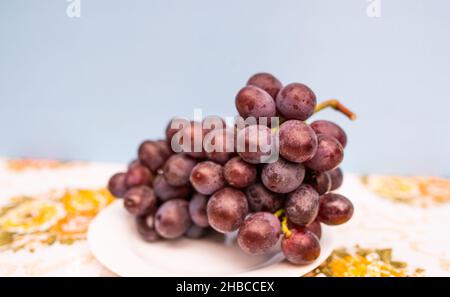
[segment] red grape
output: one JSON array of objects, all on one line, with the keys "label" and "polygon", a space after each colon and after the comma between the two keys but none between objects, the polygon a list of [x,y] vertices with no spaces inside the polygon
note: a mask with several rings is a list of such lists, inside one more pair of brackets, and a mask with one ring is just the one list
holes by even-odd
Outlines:
[{"label": "red grape", "polygon": [[274,149],[273,147],[274,143],[272,132],[268,127],[260,125],[253,125],[245,128],[239,131],[237,138],[237,151],[243,160],[249,163],[256,164],[263,163],[271,157]]},{"label": "red grape", "polygon": [[255,74],[248,80],[247,85],[252,85],[258,87],[262,89],[271,95],[271,97],[275,99],[278,93],[282,87],[282,83],[274,76],[272,74],[266,73],[259,73]]},{"label": "red grape", "polygon": [[154,214],[145,214],[143,215],[137,216],[135,221],[138,233],[140,234],[141,238],[145,240],[145,241],[152,242],[158,240],[160,237],[156,231],[155,230],[155,218]]},{"label": "red grape", "polygon": [[253,86],[245,86],[237,94],[235,103],[239,114],[240,115],[245,118],[249,117],[253,117],[257,119],[261,117],[270,118],[276,116],[276,108],[274,99],[267,92],[260,88]]},{"label": "red grape", "polygon": [[112,195],[118,198],[122,198],[126,192],[127,191],[126,180],[126,174],[124,173],[115,173],[110,179],[108,183],[108,189]]},{"label": "red grape", "polygon": [[280,155],[291,162],[302,163],[311,159],[316,153],[318,146],[318,140],[314,131],[306,124],[297,120],[290,120],[285,122],[281,125],[279,130],[280,148]]},{"label": "red grape", "polygon": [[281,247],[283,252],[285,256],[288,261],[295,264],[304,265],[309,264],[313,262],[319,257],[320,253],[320,244],[318,238],[310,231],[306,229],[294,229],[290,237],[285,236],[281,243]]},{"label": "red grape", "polygon": [[343,182],[343,173],[342,171],[339,167],[327,172],[329,175],[331,179],[331,191],[338,189],[342,184]]},{"label": "red grape", "polygon": [[276,210],[280,209],[285,199],[279,194],[274,193],[266,189],[266,187],[259,183],[249,186],[246,190],[246,194],[250,210],[254,212],[263,211],[271,212],[275,212]]},{"label": "red grape", "polygon": [[225,164],[231,157],[234,153],[234,146],[235,148],[234,139],[234,134],[231,130],[225,129],[215,129],[208,133],[205,137],[203,142],[204,144],[204,149],[209,160],[216,162],[220,164]]},{"label": "red grape", "polygon": [[206,156],[203,147],[203,140],[206,132],[203,128],[200,122],[191,121],[189,125],[186,126],[175,134],[172,139],[172,149],[177,152],[184,152],[190,156],[196,158],[203,158]]},{"label": "red grape", "polygon": [[189,179],[191,171],[197,163],[197,161],[190,157],[185,154],[174,154],[167,160],[163,168],[163,174],[168,184],[172,186],[184,186],[189,184]]},{"label": "red grape", "polygon": [[195,224],[192,224],[185,233],[185,236],[192,239],[197,239],[202,237],[206,234],[208,229],[206,228],[201,227]]},{"label": "red grape", "polygon": [[134,165],[128,169],[127,174],[126,172],[125,180],[127,187],[131,187],[141,185],[150,185],[152,181],[153,177],[152,173],[148,170],[148,168],[142,165]]},{"label": "red grape", "polygon": [[190,192],[190,188],[187,186],[180,186],[178,187],[170,186],[167,182],[163,175],[159,174],[160,175],[157,175],[153,183],[154,190],[155,194],[161,201],[165,201],[176,198],[185,198]]},{"label": "red grape", "polygon": [[124,200],[124,206],[131,214],[135,215],[139,215],[149,213],[155,210],[157,201],[154,192],[150,187],[146,186],[137,186],[130,189],[125,193]]},{"label": "red grape", "polygon": [[189,216],[188,207],[188,203],[186,200],[178,199],[174,199],[168,201],[161,205],[156,213],[155,218],[155,229],[159,235],[165,238],[172,239],[182,236],[188,229],[192,224],[191,220]]},{"label": "red grape", "polygon": [[310,117],[314,112],[316,104],[316,97],[312,90],[307,86],[303,84],[299,83],[292,83],[287,85],[280,90],[276,98],[276,106],[278,110],[282,115],[286,119],[293,119],[297,120],[304,121]]},{"label": "red grape", "polygon": [[189,211],[191,218],[194,223],[200,227],[208,227],[209,225],[208,219],[206,211],[207,201],[208,203],[208,197],[203,195],[199,193],[195,193],[192,197],[189,203]]},{"label": "red grape", "polygon": [[237,239],[238,244],[242,250],[249,254],[264,254],[274,247],[277,243],[280,237],[281,225],[279,219],[271,213],[265,212],[258,212],[248,216],[240,226]]},{"label": "red grape", "polygon": [[293,191],[299,187],[302,183],[304,178],[305,172],[304,167],[300,164],[290,162],[279,158],[278,161],[264,165],[261,176],[263,184],[270,190],[277,193],[288,193]]},{"label": "red grape", "polygon": [[225,179],[228,183],[230,185],[236,188],[244,188],[250,186],[256,179],[257,171],[255,166],[251,164],[247,163],[237,156],[233,158],[226,163],[224,167],[224,175]]},{"label": "red grape", "polygon": [[315,134],[323,134],[336,138],[344,148],[346,148],[345,147],[347,143],[347,136],[345,132],[341,127],[334,123],[330,121],[322,120],[317,120],[310,124],[311,128],[317,133]]},{"label": "red grape", "polygon": [[163,149],[162,151],[161,145],[153,141],[146,140],[140,145],[138,150],[138,154],[140,162],[153,172],[154,172],[162,166],[169,155]]},{"label": "red grape", "polygon": [[310,185],[317,191],[319,195],[322,195],[332,190],[331,188],[332,184],[332,181],[329,172],[316,172],[312,170],[308,169],[306,172],[305,179],[305,183]]},{"label": "red grape", "polygon": [[234,231],[238,229],[244,220],[246,215],[248,212],[248,203],[244,193],[236,189],[230,187],[226,187],[218,191],[211,196],[207,204],[207,215],[210,226],[217,231],[222,233],[226,233]]},{"label": "red grape", "polygon": [[205,161],[198,164],[192,169],[190,177],[190,181],[195,190],[201,194],[210,195],[217,191],[225,186],[225,180],[223,174],[223,167],[220,165],[211,161]]},{"label": "red grape", "polygon": [[318,215],[318,219],[323,223],[329,225],[339,225],[344,223],[348,221],[352,217],[354,209],[352,204],[350,200],[343,196],[339,194],[333,193],[328,193],[321,196],[320,199],[320,209]]},{"label": "red grape", "polygon": [[321,172],[327,171],[331,170],[335,168],[342,162],[344,155],[344,151],[340,143],[333,137],[328,136],[321,134],[318,137],[318,148],[313,158],[305,162],[305,166],[316,171]]},{"label": "red grape", "polygon": [[311,223],[316,219],[319,209],[319,196],[317,192],[309,185],[304,184],[297,189],[288,196],[285,207],[286,214],[288,219],[293,223],[297,225],[303,226],[307,225]]}]

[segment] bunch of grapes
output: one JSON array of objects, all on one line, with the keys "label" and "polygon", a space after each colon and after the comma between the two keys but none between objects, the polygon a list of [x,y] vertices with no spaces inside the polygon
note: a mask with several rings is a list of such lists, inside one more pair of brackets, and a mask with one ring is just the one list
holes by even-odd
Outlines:
[{"label": "bunch of grapes", "polygon": [[[315,93],[307,86],[299,83],[293,83],[283,86],[277,78],[267,73],[259,73],[252,76],[236,96],[235,104],[241,119],[256,118],[256,122],[243,127],[222,125],[226,122],[220,117],[208,117],[201,122],[191,121],[186,125],[175,125],[176,119],[172,119],[166,130],[166,139],[154,141],[146,140],[139,146],[137,159],[130,163],[127,172],[114,174],[107,185],[114,196],[124,198],[124,208],[135,217],[137,230],[143,239],[150,242],[163,239],[173,239],[181,237],[199,238],[210,232],[228,233],[237,232],[237,243],[244,252],[251,254],[264,254],[280,247],[287,260],[296,264],[309,264],[320,255],[321,224],[338,225],[347,222],[353,215],[353,205],[346,197],[332,192],[340,187],[343,181],[343,174],[339,166],[343,159],[347,138],[346,133],[337,124],[323,120],[317,120],[309,124],[304,122],[313,114],[327,107],[331,107],[354,119],[355,115],[337,100],[329,100],[317,105]],[[266,163],[261,161],[266,153],[258,146],[264,137],[272,144],[278,143],[279,154],[274,162]],[[281,125],[275,127],[260,118],[278,118]],[[244,149],[237,150],[236,139],[243,139]],[[193,147],[200,140],[200,149]],[[252,144],[257,150],[248,149]]]}]

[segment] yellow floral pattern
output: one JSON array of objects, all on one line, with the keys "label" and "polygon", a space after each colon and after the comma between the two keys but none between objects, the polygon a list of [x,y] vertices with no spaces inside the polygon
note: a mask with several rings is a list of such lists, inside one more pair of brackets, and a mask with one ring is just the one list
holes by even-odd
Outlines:
[{"label": "yellow floral pattern", "polygon": [[77,240],[85,239],[87,230],[90,222],[101,209],[105,207],[114,200],[113,196],[105,188],[96,190],[80,189],[68,189],[62,195],[58,195],[54,192],[42,197],[16,197],[12,199],[10,204],[0,208],[0,249],[6,249],[17,250],[25,248],[29,250],[34,250],[41,245],[48,245],[57,242],[64,244],[69,244]]},{"label": "yellow floral pattern", "polygon": [[371,175],[363,177],[363,181],[370,190],[381,196],[395,201],[427,207],[434,204],[450,202],[450,179],[447,179],[435,177],[409,177]]}]

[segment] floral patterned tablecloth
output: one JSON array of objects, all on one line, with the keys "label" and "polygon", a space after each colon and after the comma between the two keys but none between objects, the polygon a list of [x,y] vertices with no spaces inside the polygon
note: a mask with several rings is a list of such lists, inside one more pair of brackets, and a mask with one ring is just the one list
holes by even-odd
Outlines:
[{"label": "floral patterned tablecloth", "polygon": [[[124,169],[124,164],[91,163],[77,162],[62,162],[50,160],[14,159],[0,159],[0,276],[111,276],[115,275],[99,263],[90,252],[86,240],[86,232],[90,221],[114,199],[104,187],[112,174]],[[324,264],[307,275],[315,276],[450,276],[450,179],[431,177],[359,176],[346,174],[344,185],[339,191],[350,198],[355,204],[355,217],[346,225],[335,228],[337,248]]]}]

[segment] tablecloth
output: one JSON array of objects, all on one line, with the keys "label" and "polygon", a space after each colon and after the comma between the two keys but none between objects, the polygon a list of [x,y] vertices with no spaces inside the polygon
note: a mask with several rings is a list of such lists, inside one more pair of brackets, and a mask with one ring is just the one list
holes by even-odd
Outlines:
[{"label": "tablecloth", "polygon": [[[11,159],[1,158],[0,163],[0,276],[115,276],[97,261],[90,252],[85,238],[89,222],[114,199],[104,186],[112,174],[125,169],[125,164],[24,159]],[[353,200],[356,212],[350,222],[342,226],[335,227],[336,248],[327,261],[306,276],[450,276],[450,180],[437,177],[411,177],[345,174],[345,183],[338,191]]]}]

